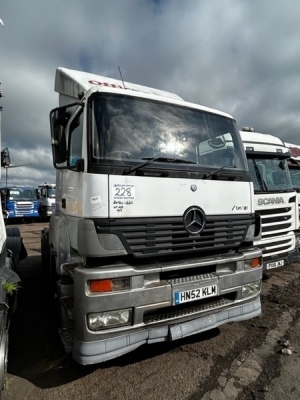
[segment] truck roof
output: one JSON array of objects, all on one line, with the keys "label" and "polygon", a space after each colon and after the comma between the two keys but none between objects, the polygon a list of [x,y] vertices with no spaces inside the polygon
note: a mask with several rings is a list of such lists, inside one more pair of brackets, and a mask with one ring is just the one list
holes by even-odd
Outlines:
[{"label": "truck roof", "polygon": [[247,150],[246,147],[253,147],[253,151],[261,152],[280,153],[289,153],[289,150],[281,139],[273,135],[256,132],[240,131],[240,133],[244,146],[245,150]]},{"label": "truck roof", "polygon": [[43,183],[43,184],[38,185],[38,188],[43,187],[52,188],[56,187],[56,184],[47,183]]},{"label": "truck roof", "polygon": [[285,146],[288,147],[291,154],[291,158],[296,159],[294,160],[300,161],[300,146],[293,144],[285,142]]},{"label": "truck roof", "polygon": [[131,90],[149,94],[153,94],[178,100],[182,100],[179,96],[173,93],[153,88],[127,82],[123,82],[119,80],[85,72],[67,69],[60,67],[56,69],[55,86],[55,91],[61,94],[64,94],[73,97],[78,98],[80,93],[85,93],[89,89],[94,86],[106,87],[124,90],[124,85],[127,90]]},{"label": "truck roof", "polygon": [[6,189],[15,189],[30,190],[35,190],[35,188],[34,187],[26,186],[3,186],[0,188],[1,190]]},{"label": "truck roof", "polygon": [[139,92],[148,95],[154,95],[163,97],[170,100],[173,100],[184,106],[197,108],[207,112],[218,114],[228,118],[234,119],[231,115],[221,111],[193,103],[187,102],[177,95],[173,93],[145,86],[127,82],[123,82],[119,80],[85,72],[67,69],[68,68],[59,67],[56,69],[55,84],[54,90],[59,93],[61,97],[68,96],[74,99],[80,99],[85,92],[92,88],[96,88],[97,90],[106,89],[110,91],[115,90],[119,93],[124,90],[127,90],[133,92]]}]

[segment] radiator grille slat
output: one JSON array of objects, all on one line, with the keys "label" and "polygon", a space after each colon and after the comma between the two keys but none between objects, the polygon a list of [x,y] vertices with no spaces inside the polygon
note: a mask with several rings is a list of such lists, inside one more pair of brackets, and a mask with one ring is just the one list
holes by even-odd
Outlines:
[{"label": "radiator grille slat", "polygon": [[250,224],[255,223],[251,215],[231,215],[227,216],[207,216],[205,228],[199,235],[189,235],[184,228],[183,217],[141,218],[129,218],[110,220],[99,220],[95,221],[97,233],[112,233],[117,235],[122,242],[128,253],[134,255],[136,258],[159,255],[182,254],[189,252],[201,252],[210,251],[213,253],[229,248],[238,248],[245,238],[246,233]]}]

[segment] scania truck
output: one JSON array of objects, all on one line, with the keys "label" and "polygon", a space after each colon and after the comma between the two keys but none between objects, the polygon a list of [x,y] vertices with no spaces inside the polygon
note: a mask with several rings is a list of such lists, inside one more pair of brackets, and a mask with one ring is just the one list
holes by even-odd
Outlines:
[{"label": "scania truck", "polygon": [[262,236],[260,240],[254,242],[256,246],[260,247],[263,252],[263,264],[265,270],[282,266],[300,261],[298,243],[299,215],[297,197],[296,193],[293,187],[287,161],[290,156],[290,152],[281,139],[272,135],[255,132],[254,128],[246,127],[240,132],[246,154],[251,177],[254,184],[255,202],[255,209],[261,215],[262,221]]},{"label": "scania truck", "polygon": [[8,187],[1,187],[0,190],[1,196],[2,208],[7,211],[8,221],[19,219],[26,219],[32,221],[39,219],[39,205],[38,200],[36,196],[36,192],[35,188],[26,186],[10,186]]},{"label": "scania truck", "polygon": [[39,201],[39,214],[41,219],[49,219],[52,214],[54,209],[55,209],[56,189],[56,185],[45,182],[44,183],[39,185],[36,192],[37,192],[37,197]]},{"label": "scania truck", "polygon": [[56,72],[55,91],[59,93],[59,106],[50,112],[51,136],[53,164],[56,169],[56,209],[50,220],[49,227],[42,231],[41,243],[44,268],[49,270],[50,283],[60,304],[60,335],[66,351],[72,352],[74,359],[83,364],[98,363],[132,351],[141,345],[179,339],[217,327],[227,322],[245,320],[261,314],[260,294],[262,275],[262,252],[252,244],[260,237],[260,217],[254,213],[253,188],[242,143],[235,120],[228,114],[184,101],[176,94],[93,74],[58,67]]},{"label": "scania truck", "polygon": [[285,146],[289,149],[291,155],[289,159],[288,160],[288,164],[290,172],[292,183],[294,189],[297,193],[298,202],[299,214],[299,219],[300,217],[300,146],[298,145],[285,142]]}]

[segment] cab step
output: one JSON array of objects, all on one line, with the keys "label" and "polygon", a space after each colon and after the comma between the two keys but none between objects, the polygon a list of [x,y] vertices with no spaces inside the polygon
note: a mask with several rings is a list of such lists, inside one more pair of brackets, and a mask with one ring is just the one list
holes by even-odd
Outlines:
[{"label": "cab step", "polygon": [[71,353],[73,349],[74,341],[74,336],[75,336],[73,327],[69,329],[60,329],[59,331],[59,335],[63,346],[66,353]]},{"label": "cab step", "polygon": [[70,263],[66,263],[62,264],[62,268],[67,275],[73,280],[74,280],[74,272],[75,268],[85,265],[84,264],[81,260],[81,262]]},{"label": "cab step", "polygon": [[61,303],[64,308],[67,312],[69,319],[74,319],[74,300],[73,296],[69,296],[71,297],[65,297],[61,298]]}]

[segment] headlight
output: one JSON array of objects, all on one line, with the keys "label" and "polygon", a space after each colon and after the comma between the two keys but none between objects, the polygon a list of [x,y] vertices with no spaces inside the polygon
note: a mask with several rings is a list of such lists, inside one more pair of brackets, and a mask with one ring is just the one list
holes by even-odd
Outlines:
[{"label": "headlight", "polygon": [[243,285],[242,290],[242,298],[253,296],[259,293],[261,289],[261,280],[259,280]]},{"label": "headlight", "polygon": [[131,324],[132,309],[131,308],[127,309],[117,310],[96,313],[92,313],[88,314],[87,318],[88,328],[93,331],[97,331],[99,330]]}]

